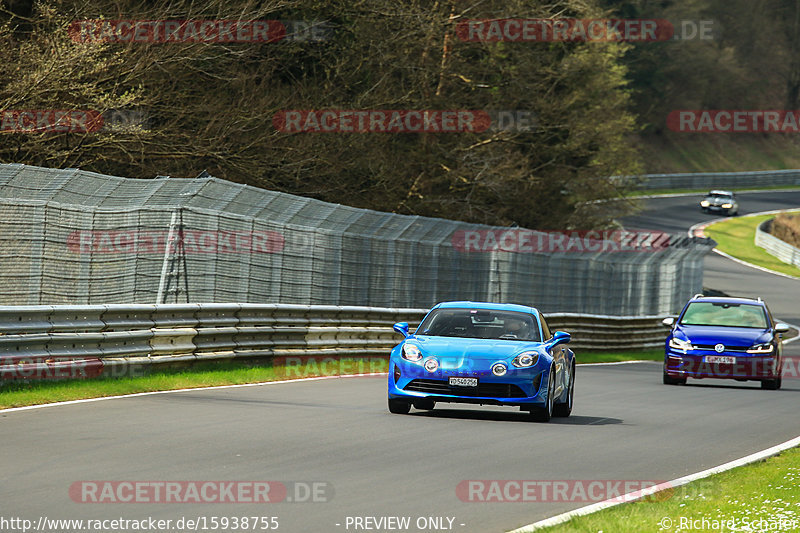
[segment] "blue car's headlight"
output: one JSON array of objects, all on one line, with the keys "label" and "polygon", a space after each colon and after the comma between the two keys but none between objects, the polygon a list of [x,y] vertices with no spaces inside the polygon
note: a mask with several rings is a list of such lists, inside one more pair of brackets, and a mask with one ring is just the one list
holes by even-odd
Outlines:
[{"label": "blue car's headlight", "polygon": [[675,349],[680,350],[686,352],[694,349],[690,341],[688,340],[683,340],[676,337],[672,337],[669,342],[669,347]]},{"label": "blue car's headlight", "polygon": [[764,343],[760,344],[753,345],[749,350],[748,348],[747,353],[756,354],[765,354],[772,353],[774,349],[774,345],[771,343]]},{"label": "blue car's headlight", "polygon": [[539,353],[535,351],[527,351],[529,352],[524,352],[516,356],[512,361],[512,365],[518,368],[525,368],[530,367],[534,365],[538,362]]},{"label": "blue car's headlight", "polygon": [[421,360],[423,356],[419,348],[412,344],[404,344],[402,348],[402,357],[407,360],[414,362],[417,362]]}]

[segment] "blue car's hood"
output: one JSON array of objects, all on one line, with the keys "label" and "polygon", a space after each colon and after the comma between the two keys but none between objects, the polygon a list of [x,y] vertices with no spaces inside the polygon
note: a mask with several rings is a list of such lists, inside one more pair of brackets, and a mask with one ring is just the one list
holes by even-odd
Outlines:
[{"label": "blue car's hood", "polygon": [[478,339],[447,337],[441,337],[421,335],[410,337],[408,340],[420,347],[425,356],[436,356],[440,358],[451,358],[459,360],[464,359],[495,361],[509,358],[527,350],[535,350],[541,348],[542,343],[511,340],[483,339]]},{"label": "blue car's hood", "polygon": [[770,330],[750,328],[678,325],[672,335],[689,340],[694,344],[701,344],[714,345],[718,343],[733,346],[750,346],[757,343],[768,342],[771,338]]}]

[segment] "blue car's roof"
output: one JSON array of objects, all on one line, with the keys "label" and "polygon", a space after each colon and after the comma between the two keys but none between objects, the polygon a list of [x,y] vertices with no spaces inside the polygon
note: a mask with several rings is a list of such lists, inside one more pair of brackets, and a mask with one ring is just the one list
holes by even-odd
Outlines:
[{"label": "blue car's roof", "polygon": [[509,304],[482,302],[462,301],[453,301],[451,302],[443,302],[436,305],[433,309],[440,308],[463,308],[486,309],[496,310],[513,311],[535,314],[538,313],[537,309],[532,307],[516,304]]},{"label": "blue car's roof", "polygon": [[696,298],[692,298],[690,302],[729,303],[732,304],[745,304],[765,306],[764,302],[747,298],[731,297],[700,297]]}]

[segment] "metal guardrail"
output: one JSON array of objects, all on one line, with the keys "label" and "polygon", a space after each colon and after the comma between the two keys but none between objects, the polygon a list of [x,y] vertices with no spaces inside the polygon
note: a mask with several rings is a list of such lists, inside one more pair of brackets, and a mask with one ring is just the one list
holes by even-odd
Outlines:
[{"label": "metal guardrail", "polygon": [[795,169],[787,170],[758,171],[748,172],[713,172],[670,174],[653,174],[634,177],[627,177],[622,179],[635,181],[637,189],[646,190],[671,189],[727,189],[763,187],[800,185],[800,170]]},{"label": "metal guardrail", "polygon": [[[125,375],[118,369],[165,363],[249,357],[311,356],[385,356],[401,339],[392,329],[394,322],[407,321],[415,328],[428,310],[419,309],[271,304],[145,304],[136,305],[38,306],[0,306],[0,378],[13,379],[60,377],[90,377],[104,374]],[[661,345],[665,336],[659,317],[620,317],[562,313],[545,315],[552,330],[566,330],[574,336],[571,345],[575,350],[623,350],[653,348]]]},{"label": "metal guardrail", "polygon": [[777,258],[785,263],[800,267],[800,250],[788,243],[770,234],[768,231],[774,219],[770,219],[763,222],[757,227],[755,235],[755,245],[764,249],[770,254]]}]

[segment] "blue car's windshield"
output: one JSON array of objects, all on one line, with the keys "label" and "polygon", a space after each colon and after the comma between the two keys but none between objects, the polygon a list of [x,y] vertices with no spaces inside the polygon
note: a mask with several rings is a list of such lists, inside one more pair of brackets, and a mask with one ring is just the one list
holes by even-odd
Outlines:
[{"label": "blue car's windshield", "polygon": [[767,317],[764,309],[761,305],[747,304],[737,304],[714,302],[694,302],[689,304],[680,322],[681,325],[739,327],[767,329]]},{"label": "blue car's windshield", "polygon": [[529,341],[540,342],[540,338],[538,324],[533,315],[520,312],[496,310],[459,308],[441,308],[433,311],[427,316],[416,331],[416,335],[429,335],[434,336]]}]

